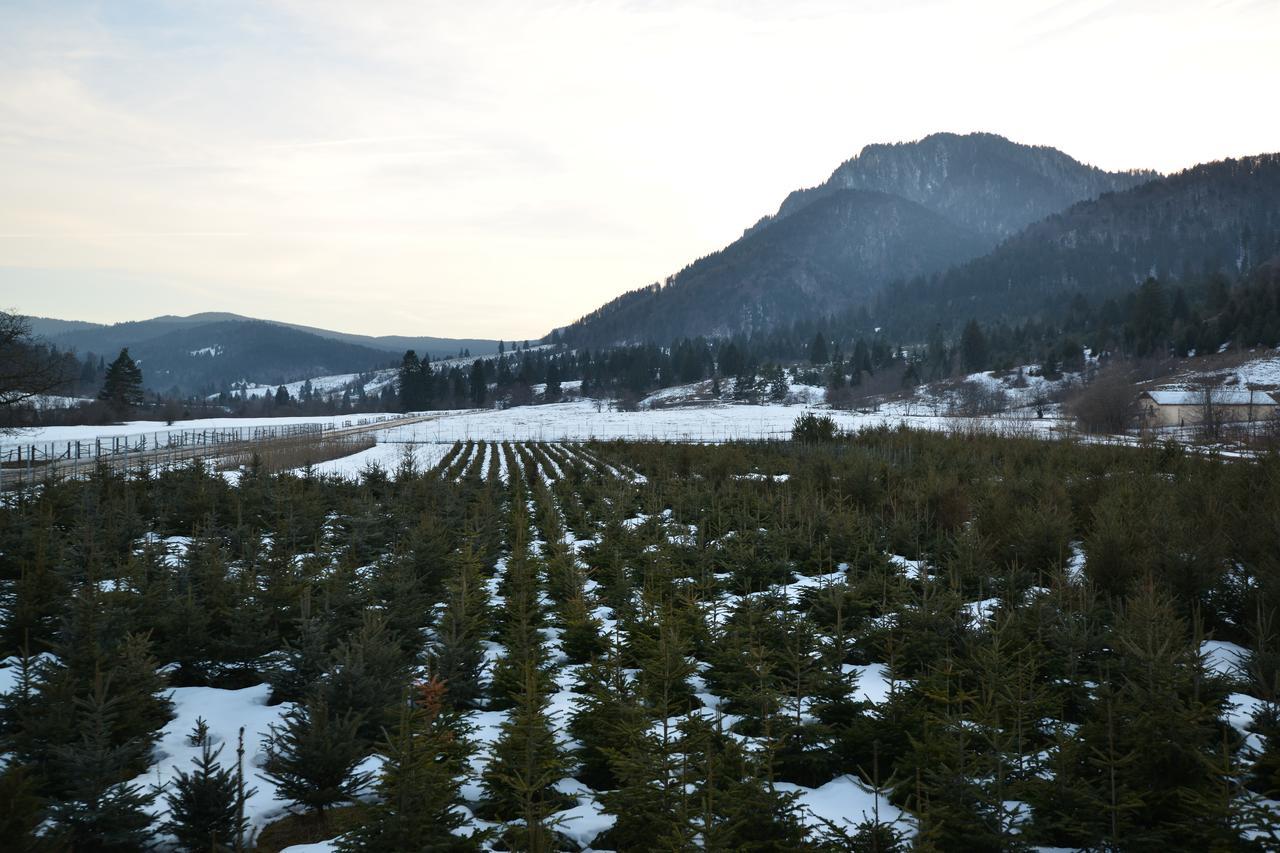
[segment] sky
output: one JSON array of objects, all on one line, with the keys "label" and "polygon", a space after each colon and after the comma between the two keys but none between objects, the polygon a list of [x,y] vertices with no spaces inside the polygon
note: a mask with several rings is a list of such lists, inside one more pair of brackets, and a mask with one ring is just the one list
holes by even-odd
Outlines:
[{"label": "sky", "polygon": [[589,2],[380,0],[106,1],[0,0],[0,307],[32,315],[107,322],[224,310],[358,333],[533,339],[731,242],[795,188],[817,184],[868,143],[912,140],[936,131],[990,131],[1024,143],[1051,145],[1101,168],[1173,171],[1213,159],[1280,150],[1280,0],[947,3],[930,0],[718,0]]}]

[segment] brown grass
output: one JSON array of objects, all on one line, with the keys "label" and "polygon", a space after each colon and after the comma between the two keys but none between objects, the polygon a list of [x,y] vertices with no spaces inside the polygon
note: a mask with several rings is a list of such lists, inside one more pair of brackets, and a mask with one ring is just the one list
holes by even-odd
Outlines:
[{"label": "brown grass", "polygon": [[267,440],[249,445],[242,450],[222,458],[217,466],[221,470],[231,470],[250,465],[256,455],[264,473],[273,474],[348,456],[376,445],[376,440],[371,434],[362,434],[304,436]]}]

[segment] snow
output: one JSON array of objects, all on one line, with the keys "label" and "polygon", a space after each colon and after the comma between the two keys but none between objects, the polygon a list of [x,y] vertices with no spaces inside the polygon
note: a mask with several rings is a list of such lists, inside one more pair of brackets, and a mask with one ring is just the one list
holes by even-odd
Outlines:
[{"label": "snow", "polygon": [[1248,650],[1236,644],[1224,641],[1209,640],[1202,643],[1200,651],[1205,660],[1205,667],[1208,671],[1227,678],[1238,679],[1244,676],[1250,655]]},{"label": "snow", "polygon": [[899,809],[851,776],[845,774],[817,788],[807,788],[796,784],[780,782],[774,785],[779,791],[797,791],[802,820],[811,827],[822,827],[824,820],[849,827],[871,818],[878,812],[880,821],[884,823],[903,822],[905,828],[910,825]]},{"label": "snow", "polygon": [[[590,400],[495,410],[449,410],[437,412],[432,420],[379,432],[385,440],[413,440],[418,442],[472,440],[511,441],[576,441],[617,439],[722,442],[737,440],[787,439],[803,407],[780,404],[716,404],[693,407],[652,409],[633,412],[613,411]],[[893,404],[873,413],[826,411],[842,430],[904,425],[942,431],[1016,431],[1049,435],[1055,423],[1052,419],[998,418],[958,418],[916,413],[910,404]]]},{"label": "snow", "polygon": [[[324,395],[340,392],[364,376],[372,377],[362,385],[366,395],[376,395],[386,386],[397,381],[397,369],[384,369],[365,373],[350,373],[319,376],[287,383],[283,383],[291,397],[297,397],[305,384],[309,381],[314,392]],[[274,395],[279,386],[243,382],[232,384],[231,394],[235,397],[243,396],[251,399]],[[220,394],[211,394],[207,399],[216,399]]]},{"label": "snow", "polygon": [[928,576],[928,567],[926,562],[922,560],[911,560],[900,555],[891,555],[887,558],[889,563],[904,570],[908,578],[915,580],[925,580]]},{"label": "snow", "polygon": [[1244,735],[1252,726],[1253,716],[1267,704],[1264,700],[1242,693],[1230,693],[1227,698],[1227,709],[1223,716],[1224,720]]},{"label": "snow", "polygon": [[83,404],[93,402],[93,398],[88,398],[59,395],[39,395],[23,400],[23,405],[28,405],[35,409],[40,410],[60,409],[77,407]]},{"label": "snow", "polygon": [[603,813],[603,808],[592,797],[579,797],[578,805],[556,813],[555,817],[564,821],[557,829],[582,847],[588,848],[597,836],[613,827],[616,821],[616,816]]},{"label": "snow", "polygon": [[[357,481],[370,465],[377,465],[393,480],[398,466],[411,444],[387,444],[383,443],[347,456],[312,465],[312,472],[317,475],[334,477]],[[451,444],[433,444],[412,446],[417,471],[429,469],[440,461],[451,448]],[[298,468],[293,473],[301,473],[303,469]]]},{"label": "snow", "polygon": [[1000,598],[989,598],[964,604],[961,609],[966,613],[968,625],[972,628],[977,629],[983,627],[992,617],[1000,604]]},{"label": "snow", "polygon": [[[208,726],[213,749],[225,745],[218,759],[224,767],[234,765],[239,727],[245,727],[245,783],[258,791],[246,801],[245,811],[251,827],[259,828],[283,814],[284,802],[274,799],[275,785],[257,775],[266,757],[261,747],[271,725],[278,724],[291,705],[267,706],[271,688],[265,683],[237,690],[203,687],[174,688],[170,693],[176,715],[162,730],[152,768],[132,781],[139,786],[166,784],[175,777],[174,766],[183,771],[192,770],[191,760],[200,755],[200,748],[189,744],[188,739],[198,717],[203,718]],[[160,796],[152,806],[152,813],[158,815],[166,811],[164,799]]]},{"label": "snow", "polygon": [[857,677],[857,684],[852,697],[857,701],[864,701],[879,705],[887,701],[891,693],[892,682],[887,665],[879,663],[864,665],[843,664],[843,671],[855,673]]},{"label": "snow", "polygon": [[1071,542],[1072,556],[1068,562],[1065,572],[1067,580],[1073,584],[1081,584],[1085,582],[1085,574],[1086,556],[1081,546],[1081,543]]}]

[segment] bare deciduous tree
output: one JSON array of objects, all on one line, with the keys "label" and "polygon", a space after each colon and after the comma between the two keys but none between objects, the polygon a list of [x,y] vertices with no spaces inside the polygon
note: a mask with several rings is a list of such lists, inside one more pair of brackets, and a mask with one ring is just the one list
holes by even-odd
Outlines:
[{"label": "bare deciduous tree", "polygon": [[40,344],[32,335],[27,318],[15,313],[0,311],[0,416],[13,411],[15,407],[62,388],[68,380],[62,363],[49,348]]},{"label": "bare deciduous tree", "polygon": [[1092,433],[1122,433],[1131,426],[1137,414],[1137,392],[1130,375],[1119,367],[1108,367],[1098,371],[1095,378],[1082,389],[1069,403],[1068,408],[1083,430]]}]

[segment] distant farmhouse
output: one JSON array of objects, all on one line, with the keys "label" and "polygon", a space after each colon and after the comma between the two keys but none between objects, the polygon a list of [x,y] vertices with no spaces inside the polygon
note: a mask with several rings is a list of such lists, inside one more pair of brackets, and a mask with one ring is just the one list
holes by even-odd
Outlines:
[{"label": "distant farmhouse", "polygon": [[1145,427],[1174,427],[1199,425],[1208,422],[1242,422],[1269,419],[1277,416],[1277,392],[1216,387],[1191,390],[1154,390],[1142,392],[1139,399],[1141,421]]}]

